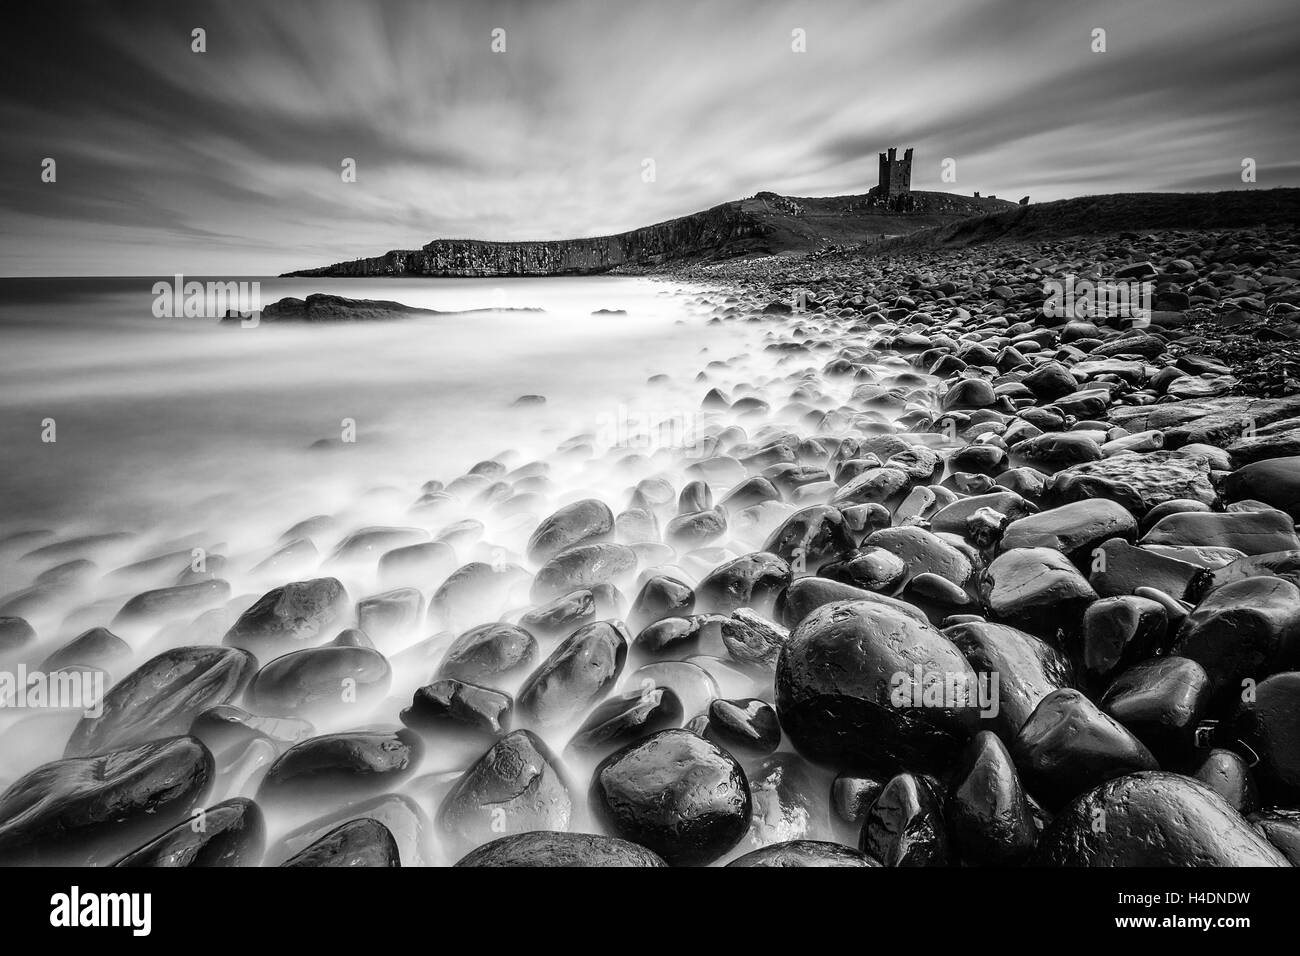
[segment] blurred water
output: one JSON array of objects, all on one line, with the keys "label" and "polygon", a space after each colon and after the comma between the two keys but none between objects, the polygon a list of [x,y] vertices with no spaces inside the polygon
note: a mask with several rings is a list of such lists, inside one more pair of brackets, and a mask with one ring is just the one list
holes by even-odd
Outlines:
[{"label": "blurred water", "polygon": [[[445,312],[499,306],[546,310],[429,317],[382,323],[224,327],[209,319],[157,319],[151,314],[153,279],[0,280],[0,445],[6,452],[0,476],[0,534],[57,521],[102,530],[182,523],[211,495],[233,493],[239,502],[230,510],[200,508],[203,518],[237,517],[288,497],[300,511],[328,511],[363,490],[387,483],[453,477],[475,462],[510,447],[527,456],[552,449],[559,439],[616,415],[619,404],[647,405],[649,375],[685,368],[702,347],[722,347],[723,332],[694,319],[689,336],[673,323],[693,316],[668,284],[625,278],[518,280],[508,283],[468,280],[262,280],[262,303],[321,291],[361,298],[384,298]],[[344,418],[355,421],[357,441],[333,455],[307,450],[317,439],[341,438]],[[522,394],[544,394],[547,405],[526,410],[510,406]],[[45,419],[55,420],[57,442],[41,442]],[[676,400],[660,387],[650,405]],[[627,310],[627,315],[591,315],[600,308]]]}]

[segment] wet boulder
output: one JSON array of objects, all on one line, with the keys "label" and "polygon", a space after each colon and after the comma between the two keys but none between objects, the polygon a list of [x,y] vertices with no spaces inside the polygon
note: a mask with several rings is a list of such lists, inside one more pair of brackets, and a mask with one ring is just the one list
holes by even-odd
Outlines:
[{"label": "wet boulder", "polygon": [[738,857],[727,864],[728,867],[750,868],[755,867],[769,868],[808,867],[879,867],[879,863],[864,853],[841,844],[815,840],[798,839],[764,846]]},{"label": "wet boulder", "polygon": [[568,831],[574,812],[571,796],[563,776],[563,769],[547,746],[529,731],[516,730],[499,739],[455,783],[440,804],[435,820],[453,852],[460,854],[501,836],[532,831]]},{"label": "wet boulder", "polygon": [[397,730],[364,730],[324,735],[308,739],[290,748],[271,765],[258,790],[258,802],[264,805],[303,806],[333,806],[394,788],[414,772],[423,754],[420,738],[409,729]]},{"label": "wet boulder", "polygon": [[196,716],[207,707],[231,701],[244,691],[257,669],[256,659],[245,651],[230,647],[197,646],[176,648],[155,656],[112,687],[104,697],[100,716],[84,716],[74,730],[65,749],[65,756],[80,756],[125,748],[134,744],[185,733]]},{"label": "wet boulder", "polygon": [[204,809],[200,815],[181,823],[119,860],[114,866],[168,868],[195,867],[235,867],[258,866],[265,848],[266,830],[264,818],[257,804],[247,798],[234,798]]},{"label": "wet boulder", "polygon": [[633,604],[628,616],[628,623],[633,630],[639,631],[650,624],[668,617],[685,617],[693,612],[695,601],[694,591],[687,585],[676,579],[663,575],[655,575],[645,581]]},{"label": "wet boulder", "polygon": [[1300,667],[1300,588],[1278,577],[1252,577],[1223,585],[1210,592],[1183,622],[1173,648],[1174,653],[1198,662],[1209,676],[1214,694],[1224,696],[1236,695],[1246,679],[1258,681],[1274,673]]},{"label": "wet boulder", "polygon": [[606,758],[595,770],[590,793],[591,813],[613,834],[651,849],[671,865],[705,865],[719,858],[738,844],[748,830],[753,804],[746,776],[737,761],[724,750],[686,730],[667,730],[633,743]]},{"label": "wet boulder", "polygon": [[71,757],[43,765],[16,780],[0,796],[0,865],[79,866],[108,864],[187,818],[208,794],[215,775],[213,756],[203,744],[191,737],[181,735],[83,757]]},{"label": "wet boulder", "polygon": [[1029,793],[1050,809],[1056,809],[1075,797],[1108,780],[1139,771],[1158,769],[1158,764],[1150,751],[1124,727],[1076,690],[1063,689],[1045,697],[1021,729],[1010,749],[1016,767]]},{"label": "wet boulder", "polygon": [[1287,866],[1286,858],[1218,795],[1188,777],[1168,772],[1150,771],[1130,774],[1109,781],[1076,798],[1058,813],[1041,837],[1032,864],[1041,866],[1160,867],[1184,867]]},{"label": "wet boulder", "polygon": [[382,654],[372,648],[351,646],[326,646],[293,652],[271,662],[258,671],[248,689],[249,702],[257,711],[279,715],[321,715],[337,712],[346,706],[359,705],[367,707],[383,699],[391,684],[391,667]]},{"label": "wet boulder", "polygon": [[902,773],[890,779],[867,812],[860,839],[860,849],[888,867],[911,867],[944,866],[949,863],[947,830],[939,800],[926,780],[911,773]]},{"label": "wet boulder", "polygon": [[268,661],[285,652],[321,643],[329,637],[330,630],[349,610],[348,596],[342,584],[335,578],[321,578],[292,583],[270,590],[243,613],[222,639],[224,645],[243,649]]},{"label": "wet boulder", "polygon": [[778,658],[775,689],[776,705],[781,725],[800,752],[816,762],[837,765],[941,767],[951,761],[978,725],[976,676],[959,649],[927,623],[889,607],[864,600],[828,603],[809,614],[795,629]]},{"label": "wet boulder", "polygon": [[481,846],[460,859],[455,865],[461,867],[664,867],[666,863],[649,849],[628,841],[602,835],[546,831],[532,831],[499,838]]},{"label": "wet boulder", "polygon": [[521,627],[502,623],[489,623],[474,627],[460,634],[447,650],[438,669],[438,677],[490,685],[495,682],[527,670],[535,662],[538,652],[537,642],[530,633]]},{"label": "wet boulder", "polygon": [[768,552],[754,552],[726,562],[715,568],[696,585],[696,609],[701,612],[728,614],[740,607],[748,607],[761,614],[769,612],[777,596],[791,580],[791,569],[786,561]]},{"label": "wet boulder", "polygon": [[517,699],[520,712],[529,719],[541,725],[564,724],[580,716],[588,706],[611,688],[622,672],[631,638],[620,621],[601,621],[582,627],[559,645],[533,672],[519,689]]},{"label": "wet boulder", "polygon": [[1001,740],[992,732],[980,731],[966,748],[944,809],[952,840],[962,860],[967,863],[997,866],[1021,864],[1033,850],[1038,835],[1031,809],[1010,754]]},{"label": "wet boulder", "polygon": [[1194,661],[1175,656],[1164,656],[1141,661],[1122,672],[1109,687],[1099,703],[1104,711],[1123,725],[1146,746],[1165,768],[1181,769],[1192,759],[1197,727],[1208,711],[1210,700],[1210,683],[1204,669]]},{"label": "wet boulder", "polygon": [[418,731],[431,734],[452,728],[464,729],[497,737],[510,728],[514,701],[508,694],[451,678],[436,681],[415,691],[411,705],[401,712],[400,717],[403,724]]},{"label": "wet boulder", "polygon": [[1074,564],[1060,552],[1050,548],[1025,548],[1007,551],[993,560],[985,571],[981,585],[981,595],[990,615],[996,620],[1041,635],[1053,635],[1059,630],[1076,631],[1086,608],[1096,599],[1096,593]]},{"label": "wet boulder", "polygon": [[564,506],[540,523],[527,542],[525,551],[529,560],[538,565],[544,564],[557,554],[575,545],[604,541],[612,536],[615,524],[614,516],[608,505],[596,499],[583,499]]},{"label": "wet boulder", "polygon": [[335,828],[283,862],[279,866],[294,868],[392,868],[401,866],[399,849],[392,833],[379,821],[369,818],[360,818],[349,821]]},{"label": "wet boulder", "polygon": [[822,561],[831,556],[853,548],[855,541],[839,509],[826,505],[815,505],[793,513],[771,534],[763,547],[763,552],[774,554],[786,562],[809,571],[815,570]]},{"label": "wet boulder", "polygon": [[[956,624],[941,631],[963,654],[977,675],[977,689],[989,688],[997,711],[988,717],[990,727],[1008,746],[1041,701],[1052,692],[1072,686],[1073,670],[1066,656],[1049,643],[1014,627],[981,621]],[[991,683],[994,674],[998,683]]]},{"label": "wet boulder", "polygon": [[1137,520],[1118,503],[1105,499],[1092,499],[1064,505],[1013,521],[1003,529],[999,547],[1003,552],[1019,548],[1051,548],[1063,553],[1077,564],[1086,566],[1091,560],[1093,549],[1111,538],[1121,538],[1130,542],[1137,540]]},{"label": "wet boulder", "polygon": [[637,564],[636,553],[628,546],[612,543],[576,545],[553,556],[540,568],[533,581],[531,593],[533,602],[544,602],[582,588],[590,588],[598,585],[615,584],[633,575]]}]

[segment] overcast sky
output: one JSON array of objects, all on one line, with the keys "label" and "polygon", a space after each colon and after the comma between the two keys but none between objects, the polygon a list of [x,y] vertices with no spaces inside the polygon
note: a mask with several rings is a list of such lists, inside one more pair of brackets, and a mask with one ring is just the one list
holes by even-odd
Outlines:
[{"label": "overcast sky", "polygon": [[[1111,191],[1239,189],[1242,157],[1256,159],[1260,187],[1300,184],[1295,47],[1300,6],[1295,0],[1076,0],[853,0],[803,3],[754,0],[520,0],[516,2],[124,2],[49,2],[7,8],[0,119],[0,274],[267,274],[422,245],[434,238],[524,239],[600,235],[667,219],[764,190],[807,196],[861,193],[876,183],[878,152],[891,145],[916,147],[913,187],[1044,200]],[[956,159],[957,183],[940,181],[942,159]],[[205,29],[207,53],[191,52],[191,30]],[[40,181],[44,158],[56,159],[56,183]],[[357,182],[342,182],[342,159],[356,160]],[[1094,28],[1106,30],[1106,53],[1092,52]],[[492,51],[493,29],[505,30],[505,52]],[[654,161],[654,182],[643,181],[645,159]],[[802,30],[807,52],[791,50]]]}]

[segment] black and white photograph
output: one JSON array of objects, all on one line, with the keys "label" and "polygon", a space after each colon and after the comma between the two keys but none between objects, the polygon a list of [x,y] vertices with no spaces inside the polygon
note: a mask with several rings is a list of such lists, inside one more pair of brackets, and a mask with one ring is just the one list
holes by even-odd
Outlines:
[{"label": "black and white photograph", "polygon": [[[533,873],[473,884],[477,868],[551,868],[555,891],[596,867],[693,870],[670,879],[629,873],[620,897],[669,898],[747,899],[744,926],[796,884],[725,882],[718,868],[927,868],[928,874],[823,875],[815,892],[937,913],[952,895],[987,913],[1025,892],[1046,912],[1058,881],[1110,870],[1085,908],[1115,938],[1170,927],[1224,941],[1292,918],[1249,894],[1245,871],[1300,865],[1300,16],[1295,0],[502,0],[52,0],[6,12],[0,160],[0,881],[38,893],[38,907],[5,915],[36,928],[104,930],[103,939],[160,936],[169,889],[298,894],[299,905],[475,885],[474,895],[546,890]],[[317,879],[284,868],[441,869],[445,876]],[[162,876],[170,868],[245,868],[247,875]]]}]

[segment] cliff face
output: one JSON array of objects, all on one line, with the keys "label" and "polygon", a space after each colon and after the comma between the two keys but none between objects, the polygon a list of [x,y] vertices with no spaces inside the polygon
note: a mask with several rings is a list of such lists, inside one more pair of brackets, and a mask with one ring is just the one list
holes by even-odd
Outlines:
[{"label": "cliff face", "polygon": [[405,276],[472,277],[582,275],[603,273],[622,266],[652,266],[672,259],[705,255],[715,250],[759,245],[771,227],[743,209],[741,203],[727,203],[702,212],[616,235],[583,239],[546,241],[494,242],[475,240],[434,240],[418,250],[395,250],[383,255],[290,274],[298,276]]},{"label": "cliff face", "polygon": [[434,240],[418,250],[394,250],[385,255],[288,273],[292,276],[373,277],[417,276],[440,277],[509,277],[587,275],[616,271],[650,271],[669,263],[713,261],[748,255],[807,253],[830,245],[853,244],[952,222],[964,217],[1016,206],[1003,201],[912,191],[912,208],[905,212],[891,209],[867,195],[813,198],[784,197],[767,191],[687,216],[611,236],[553,241],[494,242],[475,240]]}]

